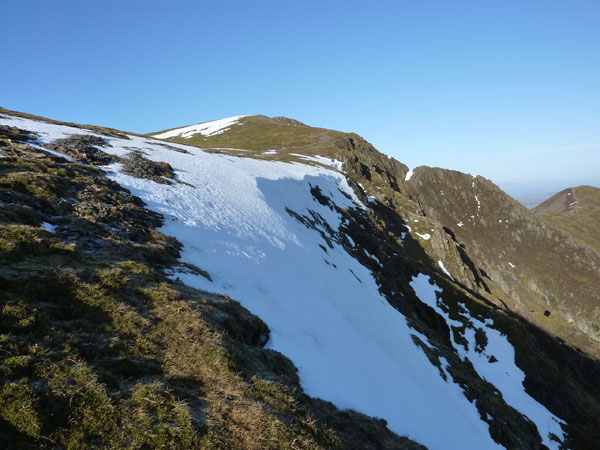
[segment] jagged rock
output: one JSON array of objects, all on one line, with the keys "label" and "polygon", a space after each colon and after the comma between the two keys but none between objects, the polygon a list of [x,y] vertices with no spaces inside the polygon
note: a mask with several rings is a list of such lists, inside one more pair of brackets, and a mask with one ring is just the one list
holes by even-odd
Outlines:
[{"label": "jagged rock", "polygon": [[156,162],[145,158],[141,152],[137,151],[133,151],[127,155],[127,158],[122,159],[123,171],[138,178],[144,178],[163,184],[170,184],[171,180],[175,179],[175,174],[173,168],[167,162]]},{"label": "jagged rock", "polygon": [[48,148],[71,157],[76,160],[87,164],[100,165],[107,165],[119,161],[119,158],[102,151],[97,147],[105,147],[109,145],[106,139],[92,135],[80,135],[72,135],[67,138],[55,140]]}]

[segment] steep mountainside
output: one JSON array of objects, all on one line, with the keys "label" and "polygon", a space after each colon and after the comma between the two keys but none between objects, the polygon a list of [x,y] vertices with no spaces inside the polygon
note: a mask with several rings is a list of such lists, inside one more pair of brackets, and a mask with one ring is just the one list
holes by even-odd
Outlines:
[{"label": "steep mountainside", "polygon": [[[594,329],[580,309],[594,315],[598,288],[597,253],[519,206],[487,180],[441,169],[419,168],[413,170],[382,154],[357,135],[309,127],[291,119],[241,116],[157,133],[163,140],[95,128],[67,126],[0,110],[3,217],[2,318],[8,331],[1,336],[2,379],[0,431],[22,447],[82,444],[90,447],[257,448],[430,448],[595,448],[600,436],[600,373]],[[568,255],[567,269],[561,271],[557,262]],[[546,258],[551,277],[542,270]]]},{"label": "steep mountainside", "polygon": [[443,261],[457,280],[494,302],[516,313],[544,329],[597,356],[600,351],[595,323],[600,315],[600,254],[569,235],[548,225],[531,212],[508,196],[488,180],[447,170],[421,167],[416,169],[409,182],[414,189],[412,193],[427,218],[434,217],[451,243],[448,248],[432,239],[431,253]]},{"label": "steep mountainside", "polygon": [[[449,270],[461,284],[507,310],[515,312],[545,330],[596,357],[600,357],[600,255],[568,235],[550,227],[503,192],[490,181],[448,170],[420,167],[409,173],[406,166],[380,153],[360,136],[306,126],[290,119],[259,116],[240,116],[152,135],[174,141],[209,147],[215,151],[263,159],[287,161],[303,161],[311,154],[313,162],[324,156],[338,162],[356,191],[390,207],[408,227],[430,257]],[[237,153],[236,148],[245,150]]]},{"label": "steep mountainside", "polygon": [[596,249],[600,252],[600,189],[592,186],[580,186],[573,188],[568,188],[556,194],[533,209],[533,213]]}]

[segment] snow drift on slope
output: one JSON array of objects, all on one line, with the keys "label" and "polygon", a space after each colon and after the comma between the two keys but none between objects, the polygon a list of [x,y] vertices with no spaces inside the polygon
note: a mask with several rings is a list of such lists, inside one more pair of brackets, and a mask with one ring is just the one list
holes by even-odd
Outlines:
[{"label": "snow drift on slope", "polygon": [[175,129],[152,136],[159,139],[166,139],[174,137],[180,137],[188,139],[199,133],[204,136],[211,136],[223,133],[231,126],[237,123],[242,118],[247,116],[234,116],[232,117],[201,123],[190,126]]},{"label": "snow drift on slope", "polygon": [[[450,333],[455,348],[460,356],[464,360],[468,358],[481,376],[495,386],[502,394],[506,402],[535,423],[542,438],[543,443],[551,449],[559,449],[559,443],[549,437],[554,434],[561,441],[565,438],[561,426],[562,421],[552,414],[542,405],[527,394],[523,385],[525,374],[515,365],[514,349],[505,336],[491,326],[494,323],[490,320],[482,321],[472,317],[462,316],[469,324],[461,334],[467,341],[467,345],[456,343],[454,334]],[[417,294],[421,301],[430,306],[447,321],[448,325],[461,329],[465,326],[461,322],[451,319],[448,313],[438,305],[437,294],[442,290],[436,285],[431,283],[429,277],[423,274],[413,278],[410,284]],[[478,352],[475,338],[476,330],[483,331],[488,340],[483,350]]]}]

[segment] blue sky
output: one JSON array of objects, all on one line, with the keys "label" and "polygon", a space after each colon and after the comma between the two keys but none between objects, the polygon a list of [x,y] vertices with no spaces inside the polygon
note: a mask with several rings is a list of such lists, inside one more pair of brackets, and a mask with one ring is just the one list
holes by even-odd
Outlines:
[{"label": "blue sky", "polygon": [[0,4],[2,55],[0,75],[0,106],[68,121],[97,124],[138,132],[147,132],[240,114],[285,115],[312,125],[359,133],[380,149],[412,167],[423,164],[482,174],[510,191],[525,190],[552,192],[576,184],[600,184],[600,1],[568,1],[340,1],[140,2],[132,1],[112,2],[3,0]]}]

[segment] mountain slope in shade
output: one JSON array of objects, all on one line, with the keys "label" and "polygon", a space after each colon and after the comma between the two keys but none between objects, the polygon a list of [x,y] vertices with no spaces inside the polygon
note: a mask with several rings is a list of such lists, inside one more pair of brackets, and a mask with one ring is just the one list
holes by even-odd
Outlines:
[{"label": "mountain slope in shade", "polygon": [[434,218],[442,225],[442,232],[452,242],[449,248],[444,247],[441,240],[428,242],[431,252],[441,259],[458,280],[489,298],[577,346],[597,355],[600,350],[595,327],[596,319],[600,314],[600,254],[580,241],[546,223],[503,192],[488,180],[445,169],[419,167],[409,182],[413,188],[412,195],[417,199],[426,216],[423,221]]},{"label": "mountain slope in shade", "polygon": [[600,251],[600,189],[592,186],[579,186],[574,188],[568,188],[554,195],[533,209],[533,213],[596,249]]},{"label": "mountain slope in shade", "polygon": [[[289,119],[251,116],[213,136],[191,136],[212,143],[207,150],[176,143],[178,136],[164,142],[136,135],[108,136],[91,130],[54,125],[3,112],[0,125],[16,127],[16,140],[36,139],[23,146],[40,157],[96,165],[112,180],[145,202],[164,221],[160,230],[181,243],[181,260],[166,267],[175,285],[230,295],[264,320],[271,331],[267,347],[284,353],[296,364],[301,384],[307,393],[385,420],[392,431],[407,435],[432,448],[593,448],[598,439],[600,403],[598,362],[553,337],[567,331],[541,327],[538,316],[528,316],[517,307],[523,304],[540,309],[546,302],[533,287],[546,282],[535,264],[531,272],[521,271],[519,241],[541,242],[540,247],[525,248],[526,253],[540,257],[580,248],[578,242],[555,248],[554,242],[567,236],[558,230],[548,231],[537,217],[525,214],[489,181],[441,169],[419,168],[409,172],[406,166],[380,153],[357,135],[309,127]],[[245,367],[266,365],[271,355],[250,350],[232,353]],[[67,227],[55,228],[59,216],[51,216],[36,225],[69,239],[81,239]],[[180,375],[163,381],[173,389],[183,381]],[[343,436],[338,418],[325,423]],[[563,296],[553,287],[542,286],[544,295]],[[584,272],[583,284],[593,286],[594,276]],[[509,269],[530,277],[534,284],[510,274]],[[495,262],[497,251],[505,251],[508,256]],[[558,306],[549,317],[564,312]],[[5,176],[12,180],[14,170],[8,170]],[[38,382],[29,389],[41,389]]]}]

